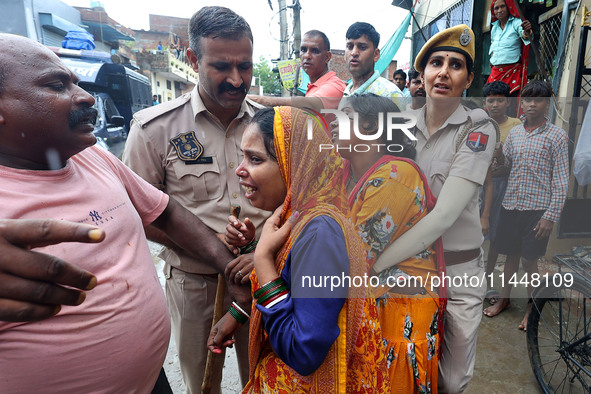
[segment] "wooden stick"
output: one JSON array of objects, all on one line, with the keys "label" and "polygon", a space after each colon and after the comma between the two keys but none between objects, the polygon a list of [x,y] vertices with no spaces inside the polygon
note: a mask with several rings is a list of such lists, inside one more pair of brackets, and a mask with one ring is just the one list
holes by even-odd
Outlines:
[{"label": "wooden stick", "polygon": [[[212,329],[215,326],[222,316],[223,312],[223,305],[226,289],[226,284],[224,275],[218,273],[218,278],[215,301],[212,325]],[[207,355],[206,366],[201,388],[203,394],[209,394],[211,390],[213,374],[213,369],[214,357],[220,357],[209,351]]]},{"label": "wooden stick", "polygon": [[[226,284],[224,274],[218,274],[218,278],[212,324],[212,329],[222,317],[223,313],[223,305],[226,289]],[[215,355],[210,350],[207,355],[205,370],[201,388],[203,394],[209,394],[211,390],[213,374],[213,367],[214,357],[219,357],[219,355]],[[238,204],[232,204],[230,213],[237,218],[239,217],[241,208]]]}]

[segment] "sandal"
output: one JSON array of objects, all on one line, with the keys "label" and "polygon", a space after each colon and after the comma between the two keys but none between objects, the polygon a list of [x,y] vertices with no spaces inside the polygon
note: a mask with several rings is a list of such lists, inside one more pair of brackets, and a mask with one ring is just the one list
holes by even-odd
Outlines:
[{"label": "sandal", "polygon": [[487,299],[490,305],[494,305],[499,300],[501,296],[499,292],[493,289],[492,289],[488,291],[485,297],[486,301]]}]

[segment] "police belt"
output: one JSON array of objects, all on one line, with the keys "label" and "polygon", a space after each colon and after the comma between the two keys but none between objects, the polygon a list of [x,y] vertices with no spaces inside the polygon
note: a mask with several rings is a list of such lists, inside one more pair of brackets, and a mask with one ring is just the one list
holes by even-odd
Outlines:
[{"label": "police belt", "polygon": [[446,266],[451,266],[472,261],[480,256],[480,248],[471,249],[471,250],[451,252],[444,252],[444,257]]},{"label": "police belt", "polygon": [[425,288],[417,284],[412,284],[408,283],[404,285],[406,286],[396,286],[391,288],[389,292],[404,295],[423,295],[427,294],[427,292]]}]

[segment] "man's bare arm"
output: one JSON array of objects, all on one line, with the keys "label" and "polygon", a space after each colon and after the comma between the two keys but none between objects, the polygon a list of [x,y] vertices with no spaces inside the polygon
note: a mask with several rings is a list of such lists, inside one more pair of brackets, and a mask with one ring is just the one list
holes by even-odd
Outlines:
[{"label": "man's bare arm", "polygon": [[179,246],[172,241],[163,231],[153,225],[149,225],[145,227],[146,237],[150,240],[165,246],[171,249],[179,249]]},{"label": "man's bare arm", "polygon": [[248,95],[248,98],[262,105],[267,107],[284,106],[290,106],[300,108],[309,108],[314,110],[319,111],[324,108],[323,104],[321,99],[316,97],[301,97],[303,96],[285,97],[262,96],[256,95]]},{"label": "man's bare arm", "polygon": [[[236,257],[232,254],[211,229],[204,224],[199,218],[183,207],[175,200],[171,196],[168,205],[161,215],[152,223],[155,227],[163,231],[169,238],[176,245],[202,261],[210,262],[211,266],[223,275],[227,264]],[[241,306],[250,310],[250,304],[251,296],[249,286],[241,286],[231,282],[227,284],[231,295]]]}]

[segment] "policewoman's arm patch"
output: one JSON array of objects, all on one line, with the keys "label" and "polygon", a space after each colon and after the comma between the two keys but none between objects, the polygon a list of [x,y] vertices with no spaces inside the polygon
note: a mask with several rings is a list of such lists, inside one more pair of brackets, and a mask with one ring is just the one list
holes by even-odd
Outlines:
[{"label": "policewoman's arm patch", "polygon": [[466,145],[474,152],[478,152],[485,151],[487,144],[489,136],[481,132],[471,132],[468,136],[466,141]]}]

